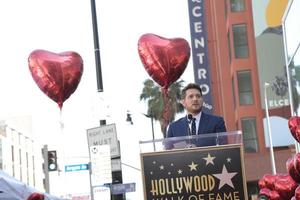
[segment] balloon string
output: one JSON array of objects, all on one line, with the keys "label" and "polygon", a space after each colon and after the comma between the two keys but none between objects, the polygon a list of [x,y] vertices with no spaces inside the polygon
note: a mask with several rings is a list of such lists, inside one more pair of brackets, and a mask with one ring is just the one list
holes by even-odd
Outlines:
[{"label": "balloon string", "polygon": [[60,109],[60,114],[59,112],[60,116],[59,122],[60,128],[60,132],[63,133],[64,125],[63,121],[62,117],[63,119],[62,114],[62,109]]},{"label": "balloon string", "polygon": [[64,147],[63,149],[64,145],[65,137],[64,131],[64,127],[63,116],[61,108],[59,113],[60,117],[59,115],[59,121],[60,135],[60,139],[61,137],[59,147],[61,149],[62,153],[62,157],[64,160]]},{"label": "balloon string", "polygon": [[[170,122],[171,107],[169,98],[168,89],[167,87],[163,87],[162,89],[163,95],[164,106],[163,113],[164,128],[164,132],[165,131],[167,127]],[[164,135],[165,137],[165,132]]]},{"label": "balloon string", "polygon": [[[170,66],[170,62],[167,62],[167,71],[166,69],[167,73],[166,71],[167,76],[165,82],[164,89],[166,90],[166,94],[167,93],[170,82],[170,77],[171,73],[170,72],[171,68]],[[169,59],[169,55],[168,53],[170,46],[168,46],[169,48],[164,49],[165,55],[167,59],[168,61]]]},{"label": "balloon string", "polygon": [[[58,170],[59,176],[62,176],[63,182],[65,185],[65,177],[64,168],[66,160],[65,150],[64,145],[65,147],[65,139],[66,137],[64,133],[64,125],[62,109],[59,109],[59,118],[60,136],[59,149],[58,155],[59,165],[59,172]],[[61,173],[62,171],[62,175]]]}]

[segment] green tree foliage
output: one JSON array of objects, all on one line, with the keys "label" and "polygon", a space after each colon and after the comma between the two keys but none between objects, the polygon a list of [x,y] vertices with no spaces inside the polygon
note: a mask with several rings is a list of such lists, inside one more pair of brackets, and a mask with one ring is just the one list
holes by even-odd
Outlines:
[{"label": "green tree foliage", "polygon": [[[160,86],[150,79],[146,79],[143,84],[144,84],[144,86],[142,92],[140,96],[140,101],[144,101],[147,102],[148,109],[147,111],[147,115],[153,117],[153,119],[160,122],[161,128],[162,133],[164,138],[166,137],[166,131],[168,124],[167,125],[164,119],[163,121],[163,114],[165,106],[164,101],[164,95],[162,91]],[[167,120],[170,121],[170,122],[174,120],[177,113],[183,112],[185,110],[180,102],[181,96],[181,90],[183,86],[184,80],[180,80],[175,82],[168,88],[168,102],[166,102],[170,104],[170,119]]]}]

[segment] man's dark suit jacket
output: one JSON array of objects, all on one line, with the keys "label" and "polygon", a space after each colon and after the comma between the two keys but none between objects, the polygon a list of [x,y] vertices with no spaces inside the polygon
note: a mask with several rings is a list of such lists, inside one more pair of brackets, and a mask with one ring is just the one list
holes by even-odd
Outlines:
[{"label": "man's dark suit jacket", "polygon": [[[226,132],[226,128],[224,120],[222,117],[209,114],[202,112],[199,125],[197,134],[202,134],[217,133]],[[172,123],[169,125],[167,134],[167,138],[172,137],[178,137],[191,135],[189,133],[189,125],[187,117],[185,116]],[[219,144],[224,144],[228,141],[223,137],[222,141],[217,141],[216,138],[210,138],[212,137],[208,138],[202,138],[199,144],[199,141],[197,141],[197,146],[209,146]]]}]

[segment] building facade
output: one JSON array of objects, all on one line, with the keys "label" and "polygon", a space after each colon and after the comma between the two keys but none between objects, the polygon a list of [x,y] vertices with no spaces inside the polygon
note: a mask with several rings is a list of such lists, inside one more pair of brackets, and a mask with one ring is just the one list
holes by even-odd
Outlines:
[{"label": "building facade", "polygon": [[42,167],[40,163],[42,163],[42,154],[38,152],[40,152],[40,148],[36,148],[37,144],[33,139],[31,128],[31,118],[26,116],[27,117],[18,117],[0,121],[0,169],[24,183],[30,186],[38,189],[42,192],[44,190],[43,181],[43,176]]},{"label": "building facade", "polygon": [[[206,43],[203,47],[207,51],[203,51],[208,60],[208,73],[210,97],[206,99],[213,107],[209,112],[223,116],[226,122],[228,131],[242,130],[243,134],[243,142],[245,154],[245,169],[248,189],[249,199],[254,198],[259,193],[258,181],[265,174],[272,173],[272,167],[270,148],[274,148],[275,168],[277,173],[286,173],[286,161],[295,153],[295,143],[288,129],[288,120],[291,115],[285,58],[281,21],[289,0],[259,0],[231,0],[211,1],[197,1],[202,3],[205,19],[205,27],[201,25],[201,32],[205,32],[204,38]],[[198,10],[190,6],[196,1],[190,1],[189,6],[189,12],[200,16],[200,5]],[[197,71],[196,61],[194,61],[195,78],[196,82],[202,67]],[[267,128],[268,119],[271,126],[272,142],[269,141],[269,132]],[[196,30],[190,14],[191,31]],[[199,84],[206,84],[200,77]],[[271,117],[266,117],[267,111]],[[193,33],[191,33],[193,47]],[[191,49],[195,52],[196,47]]]}]

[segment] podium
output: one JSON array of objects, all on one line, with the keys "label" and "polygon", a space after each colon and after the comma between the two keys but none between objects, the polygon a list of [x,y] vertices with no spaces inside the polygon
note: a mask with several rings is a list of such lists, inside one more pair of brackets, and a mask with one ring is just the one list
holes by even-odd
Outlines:
[{"label": "podium", "polygon": [[140,141],[140,154],[143,183],[144,200],[148,200],[238,200],[248,200],[246,185],[244,166],[244,160],[242,140],[242,134],[239,130],[233,132],[229,132],[210,134],[204,134],[189,136],[168,138],[146,141]]}]

